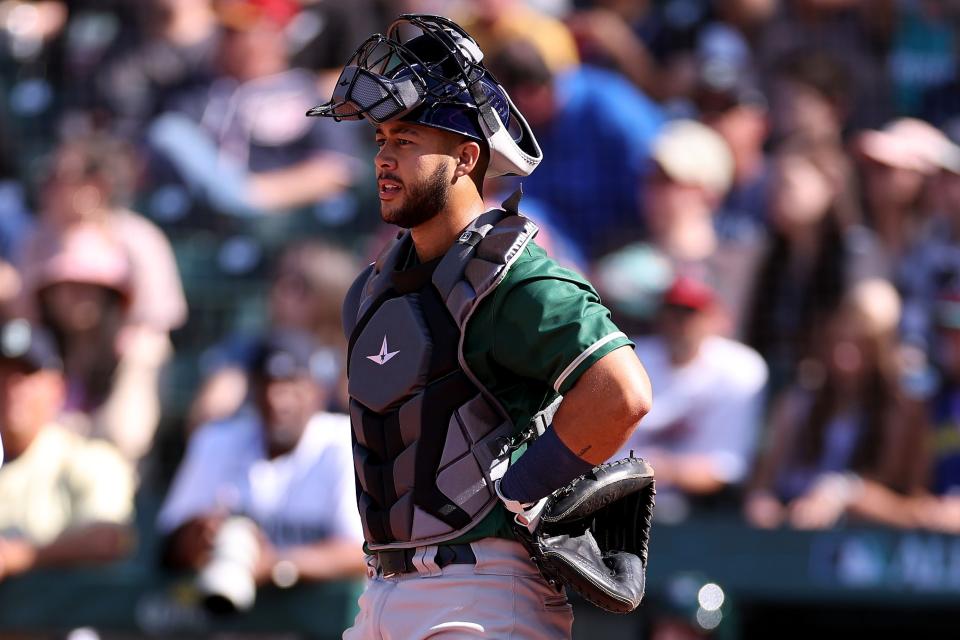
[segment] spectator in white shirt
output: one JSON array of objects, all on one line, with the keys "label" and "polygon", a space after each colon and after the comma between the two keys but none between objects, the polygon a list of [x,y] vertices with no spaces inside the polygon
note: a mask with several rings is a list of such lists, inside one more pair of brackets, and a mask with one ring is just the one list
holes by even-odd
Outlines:
[{"label": "spectator in white shirt", "polygon": [[364,574],[362,535],[356,504],[349,417],[325,412],[329,375],[324,358],[326,351],[307,335],[288,331],[268,334],[256,350],[251,370],[252,406],[227,419],[204,425],[193,435],[157,521],[161,532],[167,535],[166,562],[175,567],[198,570],[207,565],[218,530],[229,516],[244,515],[257,525],[259,546],[252,577],[260,587],[271,582],[320,581]]},{"label": "spectator in white shirt", "polygon": [[664,294],[654,335],[636,339],[636,351],[647,370],[657,395],[657,401],[643,423],[615,457],[624,457],[632,451],[649,460],[656,470],[658,489],[672,487],[690,496],[708,496],[740,483],[746,476],[758,436],[758,426],[768,369],[758,353],[744,345],[716,334],[722,315],[712,289],[705,283],[686,275],[679,275]]}]

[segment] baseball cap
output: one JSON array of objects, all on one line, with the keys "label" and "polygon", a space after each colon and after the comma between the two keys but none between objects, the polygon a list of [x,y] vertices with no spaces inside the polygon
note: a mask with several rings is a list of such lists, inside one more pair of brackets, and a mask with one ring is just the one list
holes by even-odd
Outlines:
[{"label": "baseball cap", "polygon": [[665,291],[662,302],[666,306],[680,307],[698,311],[712,307],[716,301],[715,293],[707,283],[688,275],[683,274],[676,277],[669,288]]},{"label": "baseball cap", "polygon": [[596,263],[594,283],[598,288],[602,297],[619,313],[633,320],[648,321],[654,317],[663,294],[675,277],[673,266],[670,261],[660,250],[649,244],[639,243],[624,248],[603,257]]},{"label": "baseball cap", "polygon": [[678,119],[665,124],[653,145],[652,158],[671,180],[683,184],[698,185],[709,191],[719,194],[725,194],[732,184],[734,168],[733,156],[727,143],[718,133],[706,125],[691,119]]},{"label": "baseball cap", "polygon": [[49,237],[46,245],[41,247],[36,265],[39,272],[36,278],[36,290],[42,289],[48,286],[65,282],[92,284],[117,291],[127,300],[132,292],[131,263],[124,249],[100,227],[92,223],[81,223],[71,227],[62,235]]},{"label": "baseball cap", "polygon": [[764,94],[749,76],[741,75],[737,70],[720,63],[702,67],[693,98],[700,113],[705,115],[721,113],[738,106],[748,105],[764,110],[768,108],[768,102]]},{"label": "baseball cap", "polygon": [[286,27],[302,8],[295,0],[215,0],[213,5],[216,16],[224,27],[236,31],[247,31],[265,23],[281,28]]},{"label": "baseball cap", "polygon": [[255,348],[250,363],[250,370],[253,375],[270,380],[278,380],[302,377],[309,377],[321,383],[328,383],[335,380],[339,372],[339,363],[333,350],[316,340],[311,334],[301,331],[289,329],[277,329],[268,333],[260,339]]},{"label": "baseball cap", "polygon": [[857,137],[856,144],[858,150],[863,156],[884,165],[916,171],[928,175],[943,170],[960,173],[960,148],[938,129],[925,121],[914,118],[900,118],[889,123],[882,130],[866,130]]},{"label": "baseball cap", "polygon": [[27,320],[22,318],[15,318],[0,325],[0,362],[15,362],[26,366],[30,371],[49,370],[62,370],[62,362],[51,334],[40,326],[32,324]]}]

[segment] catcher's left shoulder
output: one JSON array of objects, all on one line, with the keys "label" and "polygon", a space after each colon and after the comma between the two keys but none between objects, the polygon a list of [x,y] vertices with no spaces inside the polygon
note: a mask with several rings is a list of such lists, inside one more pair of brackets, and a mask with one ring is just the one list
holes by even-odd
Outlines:
[{"label": "catcher's left shoulder", "polygon": [[552,279],[573,284],[592,291],[593,288],[583,275],[563,266],[547,253],[548,252],[534,240],[530,240],[511,267],[507,279],[515,283],[519,283],[532,280]]}]

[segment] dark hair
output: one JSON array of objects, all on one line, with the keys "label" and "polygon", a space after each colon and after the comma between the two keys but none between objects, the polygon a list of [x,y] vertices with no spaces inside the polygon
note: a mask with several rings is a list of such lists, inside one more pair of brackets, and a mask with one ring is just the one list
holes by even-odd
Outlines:
[{"label": "dark hair", "polygon": [[[810,329],[839,306],[845,287],[848,257],[840,224],[831,210],[820,223],[817,252],[812,268],[805,282],[801,283],[800,290],[792,299],[799,298],[799,316],[796,320],[796,326],[801,327],[793,353],[805,353],[810,345]],[[793,250],[784,232],[775,231],[770,248],[761,264],[749,309],[745,334],[746,342],[769,360],[778,340],[786,339],[776,331],[780,324],[777,316],[785,296],[788,274]]]},{"label": "dark hair", "polygon": [[[850,463],[851,470],[861,473],[876,470],[884,441],[885,421],[890,415],[896,392],[881,367],[874,362],[855,405],[864,413],[859,417],[860,426]],[[831,418],[835,416],[840,406],[838,387],[828,376],[816,391],[804,427],[800,429],[796,446],[798,460],[815,465],[824,450],[826,433]]]},{"label": "dark hair", "polygon": [[354,255],[340,247],[324,242],[309,240],[288,246],[277,259],[273,268],[273,285],[282,278],[291,276],[298,279],[306,288],[305,294],[314,299],[316,312],[313,318],[312,332],[324,342],[336,344],[341,336],[341,304],[351,285],[361,269]]},{"label": "dark hair", "polygon": [[[102,298],[107,309],[106,313],[107,321],[102,323],[99,328],[109,333],[102,333],[101,357],[93,367],[84,375],[83,384],[85,409],[91,410],[100,406],[107,398],[113,385],[113,377],[119,362],[113,347],[116,332],[120,329],[125,312],[126,304],[122,294],[118,291],[105,287],[99,287],[103,293]],[[66,365],[68,344],[67,335],[57,323],[45,293],[51,287],[47,287],[38,292],[39,311],[42,325],[49,329],[62,359]]]},{"label": "dark hair", "polygon": [[513,91],[515,87],[536,86],[542,86],[552,83],[553,75],[536,46],[526,39],[515,39],[502,44],[488,62],[488,68],[502,85],[509,91]]},{"label": "dark hair", "polygon": [[844,108],[852,98],[852,79],[847,69],[837,60],[826,52],[804,48],[789,52],[779,59],[774,68],[776,76],[797,82],[811,88],[833,104],[835,108]]},{"label": "dark hair", "polygon": [[57,178],[58,163],[64,155],[72,155],[75,160],[76,168],[82,177],[98,181],[103,187],[107,201],[112,205],[121,205],[131,201],[135,193],[139,170],[138,157],[133,146],[123,140],[101,132],[97,132],[63,140],[47,160],[46,170],[44,176],[46,183]]}]

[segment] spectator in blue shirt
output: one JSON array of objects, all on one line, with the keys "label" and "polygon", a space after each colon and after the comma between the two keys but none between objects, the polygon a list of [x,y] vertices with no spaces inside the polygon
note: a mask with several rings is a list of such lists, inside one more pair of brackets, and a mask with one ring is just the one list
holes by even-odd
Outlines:
[{"label": "spectator in blue shirt", "polygon": [[617,73],[584,66],[554,76],[534,46],[527,42],[519,40],[505,45],[489,65],[534,129],[545,159],[535,174],[522,180],[526,194],[547,204],[556,214],[556,224],[569,236],[576,239],[588,257],[595,257],[616,244],[622,244],[625,230],[637,227],[638,185],[649,154],[649,147],[664,118],[658,106]]}]

